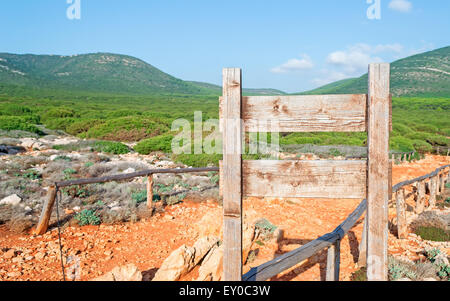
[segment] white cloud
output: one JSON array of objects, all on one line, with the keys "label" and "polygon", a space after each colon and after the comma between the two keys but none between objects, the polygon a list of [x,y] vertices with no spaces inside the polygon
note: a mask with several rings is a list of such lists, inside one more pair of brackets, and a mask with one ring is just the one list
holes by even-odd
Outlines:
[{"label": "white cloud", "polygon": [[410,1],[404,0],[392,0],[389,4],[389,8],[393,10],[405,13],[410,12],[412,9],[412,4]]},{"label": "white cloud", "polygon": [[390,56],[402,56],[405,52],[404,46],[398,43],[371,45],[363,43],[358,43],[348,47],[345,49],[332,52],[327,56],[326,61],[328,67],[320,72],[323,75],[319,78],[314,78],[311,82],[317,85],[323,85],[340,80],[353,77],[357,77],[367,72],[368,65],[371,63],[375,63],[387,61],[381,57],[387,54]]},{"label": "white cloud", "polygon": [[311,59],[308,55],[302,55],[301,59],[294,58],[289,60],[283,64],[279,66],[272,68],[271,71],[273,73],[284,73],[298,71],[310,69],[314,67],[314,65]]}]

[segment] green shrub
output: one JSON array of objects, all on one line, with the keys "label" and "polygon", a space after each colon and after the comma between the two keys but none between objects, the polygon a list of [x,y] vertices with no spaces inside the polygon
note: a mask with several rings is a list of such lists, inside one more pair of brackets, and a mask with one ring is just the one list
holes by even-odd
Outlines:
[{"label": "green shrub", "polygon": [[36,120],[32,117],[27,117],[7,116],[0,116],[0,129],[9,131],[16,130],[20,130],[33,133],[40,135],[43,135],[44,133],[32,123],[36,123]]},{"label": "green shrub", "polygon": [[141,191],[132,193],[132,200],[133,200],[135,205],[142,203],[147,201],[147,190],[143,190]]},{"label": "green shrub", "polygon": [[422,239],[432,241],[439,241],[441,242],[446,241],[450,241],[450,231],[446,231],[446,230],[434,227],[425,227],[421,226],[415,231],[417,235],[421,237]]},{"label": "green shrub", "polygon": [[204,154],[181,154],[179,155],[173,155],[172,158],[173,161],[182,163],[189,166],[196,167],[206,167],[210,165],[217,166],[219,166],[219,161],[222,160],[222,155],[218,154],[214,155]]},{"label": "green shrub", "polygon": [[101,224],[101,220],[100,218],[95,211],[86,209],[76,214],[74,218],[79,222],[77,223],[81,226],[90,225],[97,225]]},{"label": "green shrub", "polygon": [[74,111],[71,109],[70,109],[63,107],[58,107],[56,108],[52,108],[47,111],[42,115],[43,119],[58,118],[63,118],[74,117],[75,115]]},{"label": "green shrub", "polygon": [[95,151],[113,154],[119,155],[117,154],[126,154],[130,152],[130,149],[124,144],[119,142],[103,141],[97,141],[93,146],[93,147]]},{"label": "green shrub", "polygon": [[85,120],[79,121],[69,124],[66,128],[66,132],[72,135],[79,135],[79,134],[87,132],[89,129],[93,127],[101,124],[105,122],[104,121],[96,119],[88,119],[90,120]]},{"label": "green shrub", "polygon": [[166,153],[170,153],[172,152],[171,145],[173,139],[173,135],[161,135],[163,136],[158,136],[143,140],[137,144],[134,148],[134,150],[140,154],[147,155],[155,151],[160,151]]},{"label": "green shrub", "polygon": [[432,145],[431,145],[428,143],[421,140],[413,140],[413,146],[415,150],[421,153],[428,153],[432,151],[433,149]]}]

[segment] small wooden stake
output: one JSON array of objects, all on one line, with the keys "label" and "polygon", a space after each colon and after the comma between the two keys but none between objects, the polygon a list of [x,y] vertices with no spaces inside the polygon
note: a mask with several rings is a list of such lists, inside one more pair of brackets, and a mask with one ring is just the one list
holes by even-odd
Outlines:
[{"label": "small wooden stake", "polygon": [[436,205],[436,197],[437,191],[436,193],[437,187],[437,180],[436,176],[430,179],[430,194],[429,203],[429,207],[432,208]]},{"label": "small wooden stake", "polygon": [[57,191],[55,186],[51,186],[48,191],[48,196],[46,201],[44,205],[44,209],[41,214],[38,224],[35,231],[34,230],[35,235],[41,235],[45,233],[47,231],[52,210],[53,207],[56,199],[56,195]]},{"label": "small wooden stake", "polygon": [[366,263],[367,255],[367,215],[364,219],[364,223],[363,228],[361,241],[359,245],[359,249],[358,266],[361,267],[366,266],[367,262]]},{"label": "small wooden stake", "polygon": [[407,237],[407,227],[406,212],[406,208],[404,196],[404,190],[402,189],[397,192],[396,199],[397,219],[398,237],[399,239],[403,239]]},{"label": "small wooden stake", "polygon": [[150,174],[147,178],[147,207],[150,209],[154,208],[153,207],[153,174]]},{"label": "small wooden stake", "polygon": [[342,241],[338,240],[328,248],[327,259],[326,281],[339,281],[340,263],[340,244],[341,242]]},{"label": "small wooden stake", "polygon": [[421,181],[417,183],[417,192],[416,205],[415,212],[418,214],[422,213],[424,211],[425,207],[425,182],[423,181]]}]

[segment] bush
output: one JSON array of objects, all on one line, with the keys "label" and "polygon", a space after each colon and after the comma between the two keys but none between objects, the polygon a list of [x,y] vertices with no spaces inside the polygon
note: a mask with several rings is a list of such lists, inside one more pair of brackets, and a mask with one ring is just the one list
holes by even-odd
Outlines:
[{"label": "bush", "polygon": [[182,163],[189,166],[196,167],[206,167],[210,165],[217,166],[219,166],[219,161],[222,160],[222,155],[218,154],[214,155],[204,154],[181,154],[179,155],[173,155],[172,158],[173,161]]},{"label": "bush", "polygon": [[91,120],[86,120],[78,121],[68,125],[66,128],[66,132],[72,135],[78,135],[82,133],[86,132],[91,128],[100,124],[104,123],[104,121],[96,119],[89,119]]},{"label": "bush", "polygon": [[63,118],[74,117],[75,115],[74,111],[70,109],[64,107],[60,107],[58,108],[52,108],[45,112],[42,117],[43,117],[43,119],[59,118]]},{"label": "bush", "polygon": [[152,138],[146,139],[138,143],[134,148],[134,150],[138,152],[140,154],[147,155],[155,151],[161,151],[165,153],[170,153],[172,152],[171,145],[173,139],[173,135],[164,135],[160,136],[157,136]]},{"label": "bush", "polygon": [[130,152],[130,149],[125,145],[119,142],[103,141],[98,141],[93,145],[94,150],[101,152],[115,154],[125,154]]},{"label": "bush", "polygon": [[91,210],[84,210],[76,214],[75,218],[80,226],[91,225],[97,225],[101,224],[101,220],[100,218],[95,211]]},{"label": "bush", "polygon": [[427,227],[421,226],[415,231],[417,235],[421,237],[422,239],[432,241],[437,241],[441,242],[446,241],[450,241],[450,231],[446,231],[446,230],[434,227]]},{"label": "bush", "polygon": [[29,132],[40,135],[44,134],[41,130],[34,125],[29,123],[35,123],[36,120],[32,120],[35,119],[31,117],[27,117],[5,116],[0,116],[0,129],[7,130],[7,131],[18,130]]}]

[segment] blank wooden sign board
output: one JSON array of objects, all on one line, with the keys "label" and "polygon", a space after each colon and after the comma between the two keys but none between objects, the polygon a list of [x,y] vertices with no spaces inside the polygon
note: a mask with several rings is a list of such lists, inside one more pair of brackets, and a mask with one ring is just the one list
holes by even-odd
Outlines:
[{"label": "blank wooden sign board", "polygon": [[[387,280],[387,244],[388,234],[387,205],[390,191],[389,152],[389,135],[392,128],[391,109],[391,99],[389,91],[390,64],[369,64],[368,94],[348,95],[266,96],[256,96],[242,97],[242,74],[240,68],[227,68],[223,70],[223,95],[220,99],[220,119],[223,138],[223,161],[221,165],[221,190],[223,195],[224,235],[223,281],[240,281],[242,277],[242,196],[271,197],[327,198],[351,198],[368,200],[367,225],[367,274],[369,280]],[[368,132],[368,160],[324,161],[269,161],[242,161],[243,139],[244,132],[270,132],[263,121],[277,122],[279,132]]]}]

